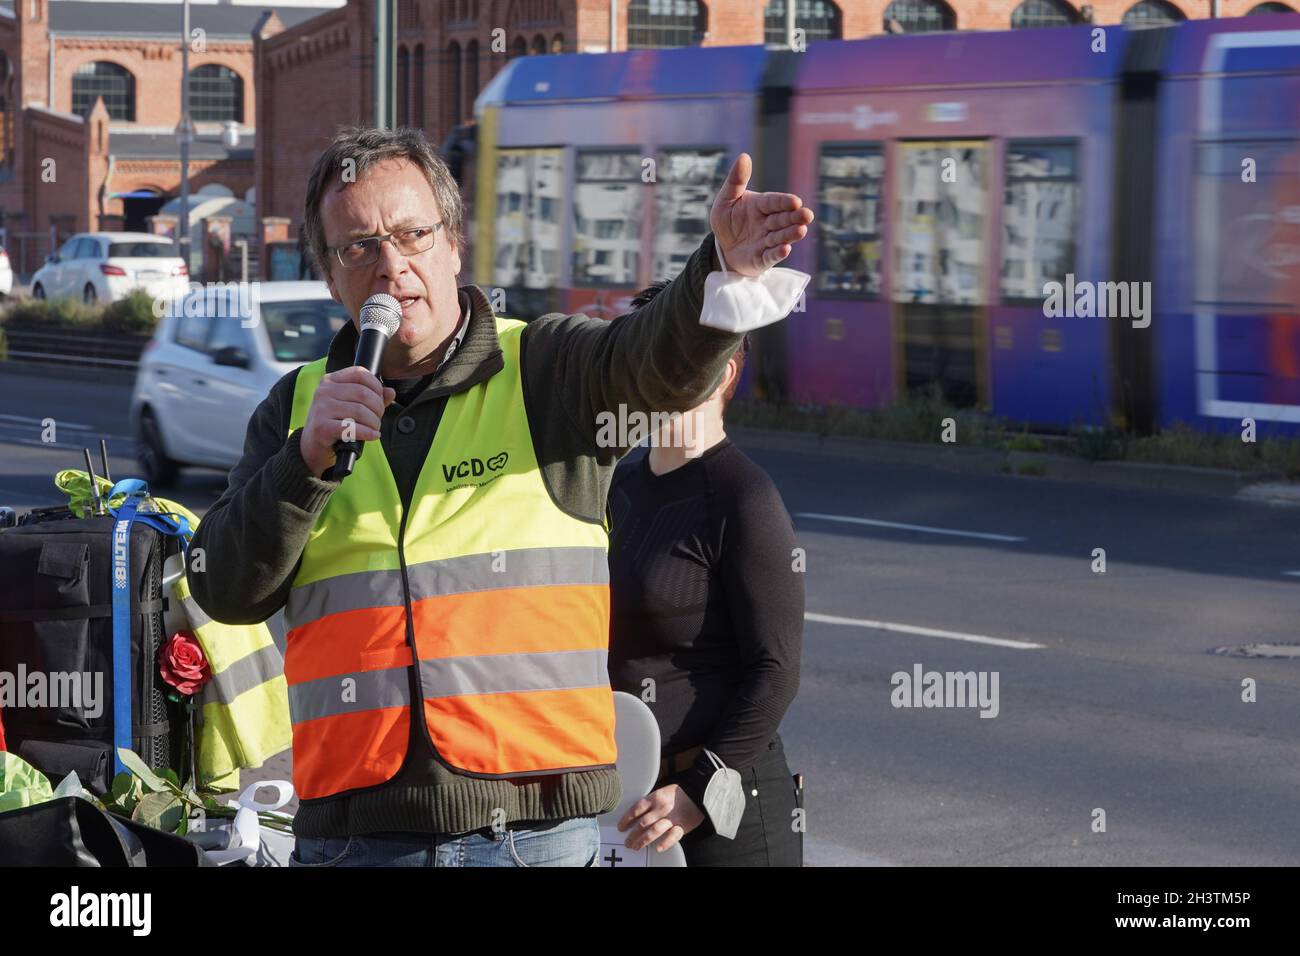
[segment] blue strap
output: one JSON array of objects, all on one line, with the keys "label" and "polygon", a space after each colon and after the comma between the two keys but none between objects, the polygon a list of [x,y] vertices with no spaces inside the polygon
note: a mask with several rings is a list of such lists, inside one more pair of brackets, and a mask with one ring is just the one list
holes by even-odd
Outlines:
[{"label": "blue strap", "polygon": [[[186,516],[172,512],[145,512],[137,512],[136,518],[163,534],[180,538],[183,549],[188,550],[193,531]],[[148,497],[148,488],[146,483],[139,479],[123,479],[115,484],[105,497],[106,506],[109,513],[115,516],[119,514],[120,508],[116,509],[107,503],[120,493],[129,497],[136,495],[142,498]]]},{"label": "blue strap", "polygon": [[119,749],[132,749],[132,729],[131,660],[130,535],[138,506],[144,499],[144,492],[129,493],[122,505],[115,513],[116,521],[113,527],[112,550],[112,682],[114,698],[113,714],[114,764],[114,776],[126,770],[119,755]]},{"label": "blue strap", "polygon": [[[180,537],[183,548],[187,550],[193,533],[186,517],[172,513],[144,512],[137,510],[149,497],[147,484],[139,479],[125,479],[115,484],[105,499],[107,510],[117,519],[114,525],[112,555],[112,657],[114,764],[114,776],[126,769],[118,755],[118,748],[132,749],[131,614],[130,536],[132,525],[138,520],[166,535]],[[121,506],[114,508],[106,503],[119,494],[125,495]]]}]

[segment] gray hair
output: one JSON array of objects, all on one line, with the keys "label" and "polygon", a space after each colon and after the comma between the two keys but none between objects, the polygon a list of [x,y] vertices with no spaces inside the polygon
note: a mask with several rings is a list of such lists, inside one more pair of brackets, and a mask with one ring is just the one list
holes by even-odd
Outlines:
[{"label": "gray hair", "polygon": [[429,182],[441,214],[445,233],[458,250],[463,248],[463,223],[464,211],[459,187],[446,165],[420,129],[408,127],[392,129],[353,126],[341,127],[314,165],[308,180],[303,228],[306,246],[322,274],[327,273],[332,265],[319,212],[324,196],[351,164],[349,181],[357,181],[367,169],[388,159],[403,158],[419,167]]}]

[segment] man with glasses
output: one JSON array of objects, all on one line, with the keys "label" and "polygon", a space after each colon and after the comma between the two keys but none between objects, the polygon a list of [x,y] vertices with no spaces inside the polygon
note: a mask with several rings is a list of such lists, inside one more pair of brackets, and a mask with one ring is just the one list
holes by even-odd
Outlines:
[{"label": "man with glasses", "polygon": [[[460,284],[463,210],[456,183],[419,130],[342,129],[316,162],[307,184],[303,237],[332,294],[355,319],[336,334],[327,356],[281,378],[249,422],[244,455],[195,535],[207,570],[189,572],[194,600],[216,621],[261,622],[283,607],[288,631],[284,667],[294,725],[294,784],[300,798],[293,865],[596,865],[599,816],[620,801],[607,662],[609,607],[605,502],[613,467],[628,449],[603,442],[597,416],[689,410],[714,389],[742,336],[700,324],[705,278],[719,267],[718,246],[731,272],[753,277],[786,258],[813,218],[796,195],[747,192],[751,160],[739,156],[712,209],[710,232],[677,278],[647,306],[612,321],[552,313],[528,324],[496,315],[480,287]],[[354,364],[360,306],[378,292],[398,299],[402,321],[385,349],[379,378]],[[368,444],[346,481],[331,480],[335,444],[348,435]]]}]

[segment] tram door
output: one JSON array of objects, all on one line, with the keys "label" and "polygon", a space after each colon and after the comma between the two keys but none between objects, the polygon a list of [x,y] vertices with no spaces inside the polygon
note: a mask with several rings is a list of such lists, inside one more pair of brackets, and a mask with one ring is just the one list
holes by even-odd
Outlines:
[{"label": "tram door", "polygon": [[900,393],[927,393],[936,387],[947,402],[962,408],[987,401],[983,330],[985,326],[989,150],[985,141],[952,140],[897,143],[899,176],[895,186],[896,208],[892,243],[894,251],[892,297],[894,303],[895,357]]}]

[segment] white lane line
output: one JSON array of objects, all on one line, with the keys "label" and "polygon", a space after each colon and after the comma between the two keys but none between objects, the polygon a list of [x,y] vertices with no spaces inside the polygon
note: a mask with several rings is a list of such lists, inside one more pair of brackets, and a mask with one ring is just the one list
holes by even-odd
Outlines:
[{"label": "white lane line", "polygon": [[[53,448],[69,447],[89,443],[97,447],[99,437],[111,442],[122,442],[134,447],[135,437],[120,435],[92,429],[77,429],[66,426],[59,426],[59,432],[65,436],[63,440],[56,442],[46,442],[27,437],[31,434],[39,434],[40,428],[34,428],[29,431],[0,421],[0,441],[17,442],[31,442]],[[71,441],[66,437],[71,435]]]},{"label": "white lane line", "polygon": [[797,512],[796,517],[908,530],[938,534],[1008,542],[1022,542],[1028,540],[1023,537],[942,528],[831,514],[806,512]]},{"label": "white lane line", "polygon": [[[16,422],[22,424],[33,425],[39,427],[44,420],[26,416],[20,416],[5,414],[0,414],[0,420]],[[64,427],[73,429],[92,430],[93,426],[70,422],[61,420],[54,416],[46,416],[54,419],[59,427]]]},{"label": "white lane line", "polygon": [[1300,577],[1300,570],[1296,570],[1294,571],[1286,571],[1282,572],[1283,575],[1288,576]]},{"label": "white lane line", "polygon": [[804,616],[806,620],[821,623],[852,626],[977,643],[1017,649],[1043,649],[1046,645],[1009,639],[888,622],[832,616],[807,611]]}]

